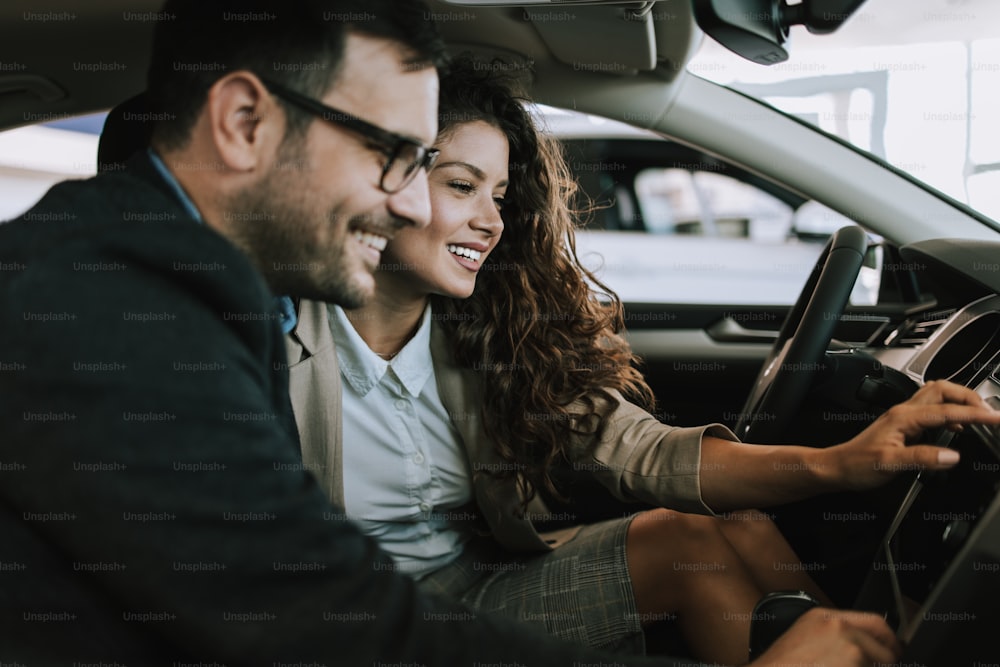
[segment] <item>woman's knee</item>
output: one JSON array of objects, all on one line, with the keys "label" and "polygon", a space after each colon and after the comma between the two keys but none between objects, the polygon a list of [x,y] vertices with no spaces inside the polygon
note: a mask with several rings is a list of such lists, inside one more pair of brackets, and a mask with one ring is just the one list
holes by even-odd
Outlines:
[{"label": "woman's knee", "polygon": [[626,544],[626,552],[636,600],[640,609],[679,612],[687,611],[709,599],[719,603],[737,594],[756,599],[760,595],[735,580],[746,576],[745,566],[721,530],[721,523],[718,518],[658,509],[637,515],[630,526]]},{"label": "woman's knee", "polygon": [[769,540],[781,534],[770,515],[755,509],[749,509],[727,513],[718,519],[720,528],[728,539],[755,542],[761,540]]},{"label": "woman's knee", "polygon": [[684,513],[666,509],[655,509],[641,513],[634,518],[630,527],[628,537],[628,547],[642,550],[651,549],[662,557],[668,554],[676,559],[685,557],[697,558],[729,546],[722,532],[719,521],[713,517]]}]

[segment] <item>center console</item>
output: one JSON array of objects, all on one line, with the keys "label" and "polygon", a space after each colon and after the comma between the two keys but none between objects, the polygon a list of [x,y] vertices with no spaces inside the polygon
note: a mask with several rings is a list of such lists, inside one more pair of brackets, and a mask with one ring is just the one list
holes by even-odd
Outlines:
[{"label": "center console", "polygon": [[[1000,428],[969,426],[960,434],[942,433],[938,444],[947,444],[961,453],[961,463],[947,471],[934,472],[922,471],[913,482],[877,552],[855,608],[883,614],[907,647],[903,663],[931,667],[984,667],[1000,664]],[[993,372],[980,382],[977,391],[993,408],[1000,410],[1000,381]]]}]

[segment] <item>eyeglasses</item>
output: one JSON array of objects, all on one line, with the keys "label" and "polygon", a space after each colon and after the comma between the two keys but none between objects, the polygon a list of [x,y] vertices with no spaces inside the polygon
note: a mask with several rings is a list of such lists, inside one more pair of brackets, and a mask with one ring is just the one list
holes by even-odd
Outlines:
[{"label": "eyeglasses", "polygon": [[440,150],[427,147],[414,140],[376,126],[348,113],[326,105],[318,101],[272,81],[261,79],[266,88],[273,94],[298,107],[329,122],[350,130],[374,142],[384,149],[387,160],[382,170],[379,186],[386,194],[393,194],[405,188],[414,178],[421,168],[431,170],[439,155]]}]

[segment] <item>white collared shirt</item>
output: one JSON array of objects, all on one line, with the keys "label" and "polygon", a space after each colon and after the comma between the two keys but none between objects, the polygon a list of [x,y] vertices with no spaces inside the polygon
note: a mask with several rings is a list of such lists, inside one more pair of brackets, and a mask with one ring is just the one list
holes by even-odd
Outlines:
[{"label": "white collared shirt", "polygon": [[471,500],[471,479],[467,459],[458,434],[438,395],[430,349],[431,310],[428,304],[416,334],[389,363],[369,349],[339,306],[329,305],[329,318],[343,380],[343,486],[346,512],[366,534],[376,539],[401,570],[417,577],[444,566],[459,555],[471,534],[461,528],[448,511],[464,505]]}]

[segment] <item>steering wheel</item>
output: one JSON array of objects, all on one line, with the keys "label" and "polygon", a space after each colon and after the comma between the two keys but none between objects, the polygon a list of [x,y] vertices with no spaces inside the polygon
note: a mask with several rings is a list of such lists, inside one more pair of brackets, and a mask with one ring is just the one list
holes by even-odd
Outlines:
[{"label": "steering wheel", "polygon": [[823,368],[823,359],[859,274],[868,244],[866,232],[858,226],[847,226],[837,231],[827,243],[795,304],[781,328],[777,339],[755,382],[735,428],[736,434],[745,442],[768,443],[776,441],[801,403],[817,371]]}]

